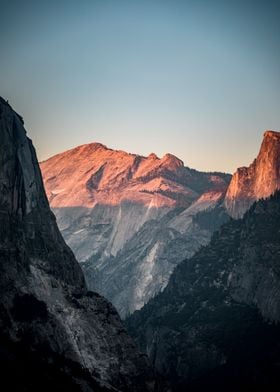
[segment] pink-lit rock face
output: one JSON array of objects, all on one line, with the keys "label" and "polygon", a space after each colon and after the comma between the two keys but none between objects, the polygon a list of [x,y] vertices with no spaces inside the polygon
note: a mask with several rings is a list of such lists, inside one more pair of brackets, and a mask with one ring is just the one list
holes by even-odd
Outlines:
[{"label": "pink-lit rock face", "polygon": [[[55,156],[40,164],[48,198],[64,238],[82,264],[88,287],[106,296],[116,307],[122,318],[140,308],[165,287],[174,268],[181,260],[194,254],[197,249],[208,242],[212,233],[211,219],[222,221],[218,207],[222,202],[231,176],[221,173],[204,173],[185,167],[181,160],[170,154],[165,154],[161,159],[153,153],[146,157],[110,149],[101,144],[94,143],[78,147]],[[205,218],[196,219],[197,215],[206,210],[210,212],[205,225]]]},{"label": "pink-lit rock face", "polygon": [[[84,207],[91,208],[98,204],[117,205],[124,201],[131,201],[151,207],[166,207],[179,206],[188,207],[193,200],[197,199],[200,195],[191,185],[195,172],[185,168],[183,162],[173,155],[167,154],[160,159],[153,153],[146,157],[119,151],[114,151],[99,143],[83,145],[55,156],[40,164],[48,198],[52,207]],[[226,187],[225,181],[219,176],[209,175],[203,180],[209,190],[224,191]]]},{"label": "pink-lit rock face", "polygon": [[225,198],[225,206],[228,212],[232,217],[237,218],[242,217],[252,204],[255,201],[261,198],[265,198],[273,194],[276,190],[280,188],[280,133],[273,131],[265,131],[263,141],[258,156],[249,167],[240,167],[233,176]]}]

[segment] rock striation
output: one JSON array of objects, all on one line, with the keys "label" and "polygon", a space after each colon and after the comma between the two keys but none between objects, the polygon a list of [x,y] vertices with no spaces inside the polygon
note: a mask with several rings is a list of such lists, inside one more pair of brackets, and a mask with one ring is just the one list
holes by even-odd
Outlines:
[{"label": "rock striation", "polygon": [[192,258],[181,263],[175,269],[165,290],[126,320],[128,329],[137,341],[142,350],[147,353],[159,373],[166,377],[171,389],[175,391],[203,391],[207,390],[224,391],[278,391],[280,386],[279,362],[280,358],[280,270],[279,266],[280,244],[280,191],[266,200],[261,200],[254,204],[242,219],[229,221],[214,235],[209,245],[197,252]]},{"label": "rock striation", "polygon": [[225,207],[229,214],[234,218],[238,218],[242,217],[252,204],[257,200],[268,197],[280,188],[280,133],[273,131],[266,131],[264,134],[263,141],[258,156],[249,167],[240,167],[233,176],[225,197]]},{"label": "rock striation", "polygon": [[103,297],[87,290],[82,271],[71,250],[65,243],[58,229],[55,218],[49,207],[34,149],[24,130],[22,118],[1,98],[0,103],[0,243],[0,324],[1,328],[0,341],[1,382],[11,390],[34,391],[48,391],[60,388],[75,391],[152,391],[154,387],[153,375],[144,356],[138,353],[132,340],[127,334],[114,308]]},{"label": "rock striation", "polygon": [[160,158],[153,153],[146,157],[110,149],[98,142],[80,146],[52,157],[40,165],[49,202],[57,218],[59,227],[66,241],[82,264],[89,287],[108,298],[116,307],[122,317],[140,308],[152,297],[165,287],[172,272],[178,262],[192,255],[201,246],[208,242],[212,233],[212,228],[201,225],[201,221],[194,219],[200,211],[217,210],[217,222],[223,223],[227,215],[221,213],[221,205],[231,176],[220,173],[204,173],[185,167],[182,161],[170,153]]}]

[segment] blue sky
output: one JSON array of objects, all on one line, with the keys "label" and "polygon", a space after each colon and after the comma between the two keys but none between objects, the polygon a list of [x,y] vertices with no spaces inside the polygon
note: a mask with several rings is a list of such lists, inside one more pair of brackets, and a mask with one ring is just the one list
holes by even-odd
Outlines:
[{"label": "blue sky", "polygon": [[175,154],[189,166],[203,170],[233,171],[239,166],[249,164],[256,155],[265,129],[280,130],[280,1],[214,1],[150,0],[34,1],[0,0],[1,11],[0,18],[0,92],[24,118],[27,130],[35,145],[40,160],[80,144],[97,141],[114,148],[146,155],[153,151],[160,156],[167,152]]}]

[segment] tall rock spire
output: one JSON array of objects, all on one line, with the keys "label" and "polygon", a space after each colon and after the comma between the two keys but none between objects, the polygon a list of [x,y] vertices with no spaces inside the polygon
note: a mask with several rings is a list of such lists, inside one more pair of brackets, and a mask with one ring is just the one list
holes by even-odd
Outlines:
[{"label": "tall rock spire", "polygon": [[229,214],[234,218],[241,218],[255,200],[268,197],[280,188],[280,133],[269,130],[264,133],[263,141],[258,156],[249,167],[242,167],[237,170],[233,176],[225,197],[225,206]]}]

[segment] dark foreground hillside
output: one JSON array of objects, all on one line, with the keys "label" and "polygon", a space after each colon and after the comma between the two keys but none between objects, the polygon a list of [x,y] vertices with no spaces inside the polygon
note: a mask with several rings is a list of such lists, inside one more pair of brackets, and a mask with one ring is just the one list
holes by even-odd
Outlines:
[{"label": "dark foreground hillside", "polygon": [[146,357],[138,353],[132,340],[127,334],[115,309],[102,297],[87,290],[82,271],[72,252],[65,243],[57,227],[54,215],[50,210],[46,196],[35,152],[31,142],[26,136],[22,120],[2,98],[0,100],[0,292],[0,389],[4,391],[54,391],[59,390],[78,391],[150,391],[154,389],[153,374],[147,363]]},{"label": "dark foreground hillside", "polygon": [[166,378],[175,391],[202,391],[206,390],[223,391],[278,391],[280,387],[280,205],[280,192],[268,199],[260,201],[253,205],[242,220],[232,220],[224,225],[220,231],[216,232],[210,244],[202,249],[190,260],[186,260],[177,267],[165,290],[127,320],[127,325],[131,334],[137,341],[142,350],[146,351],[159,373]]}]

